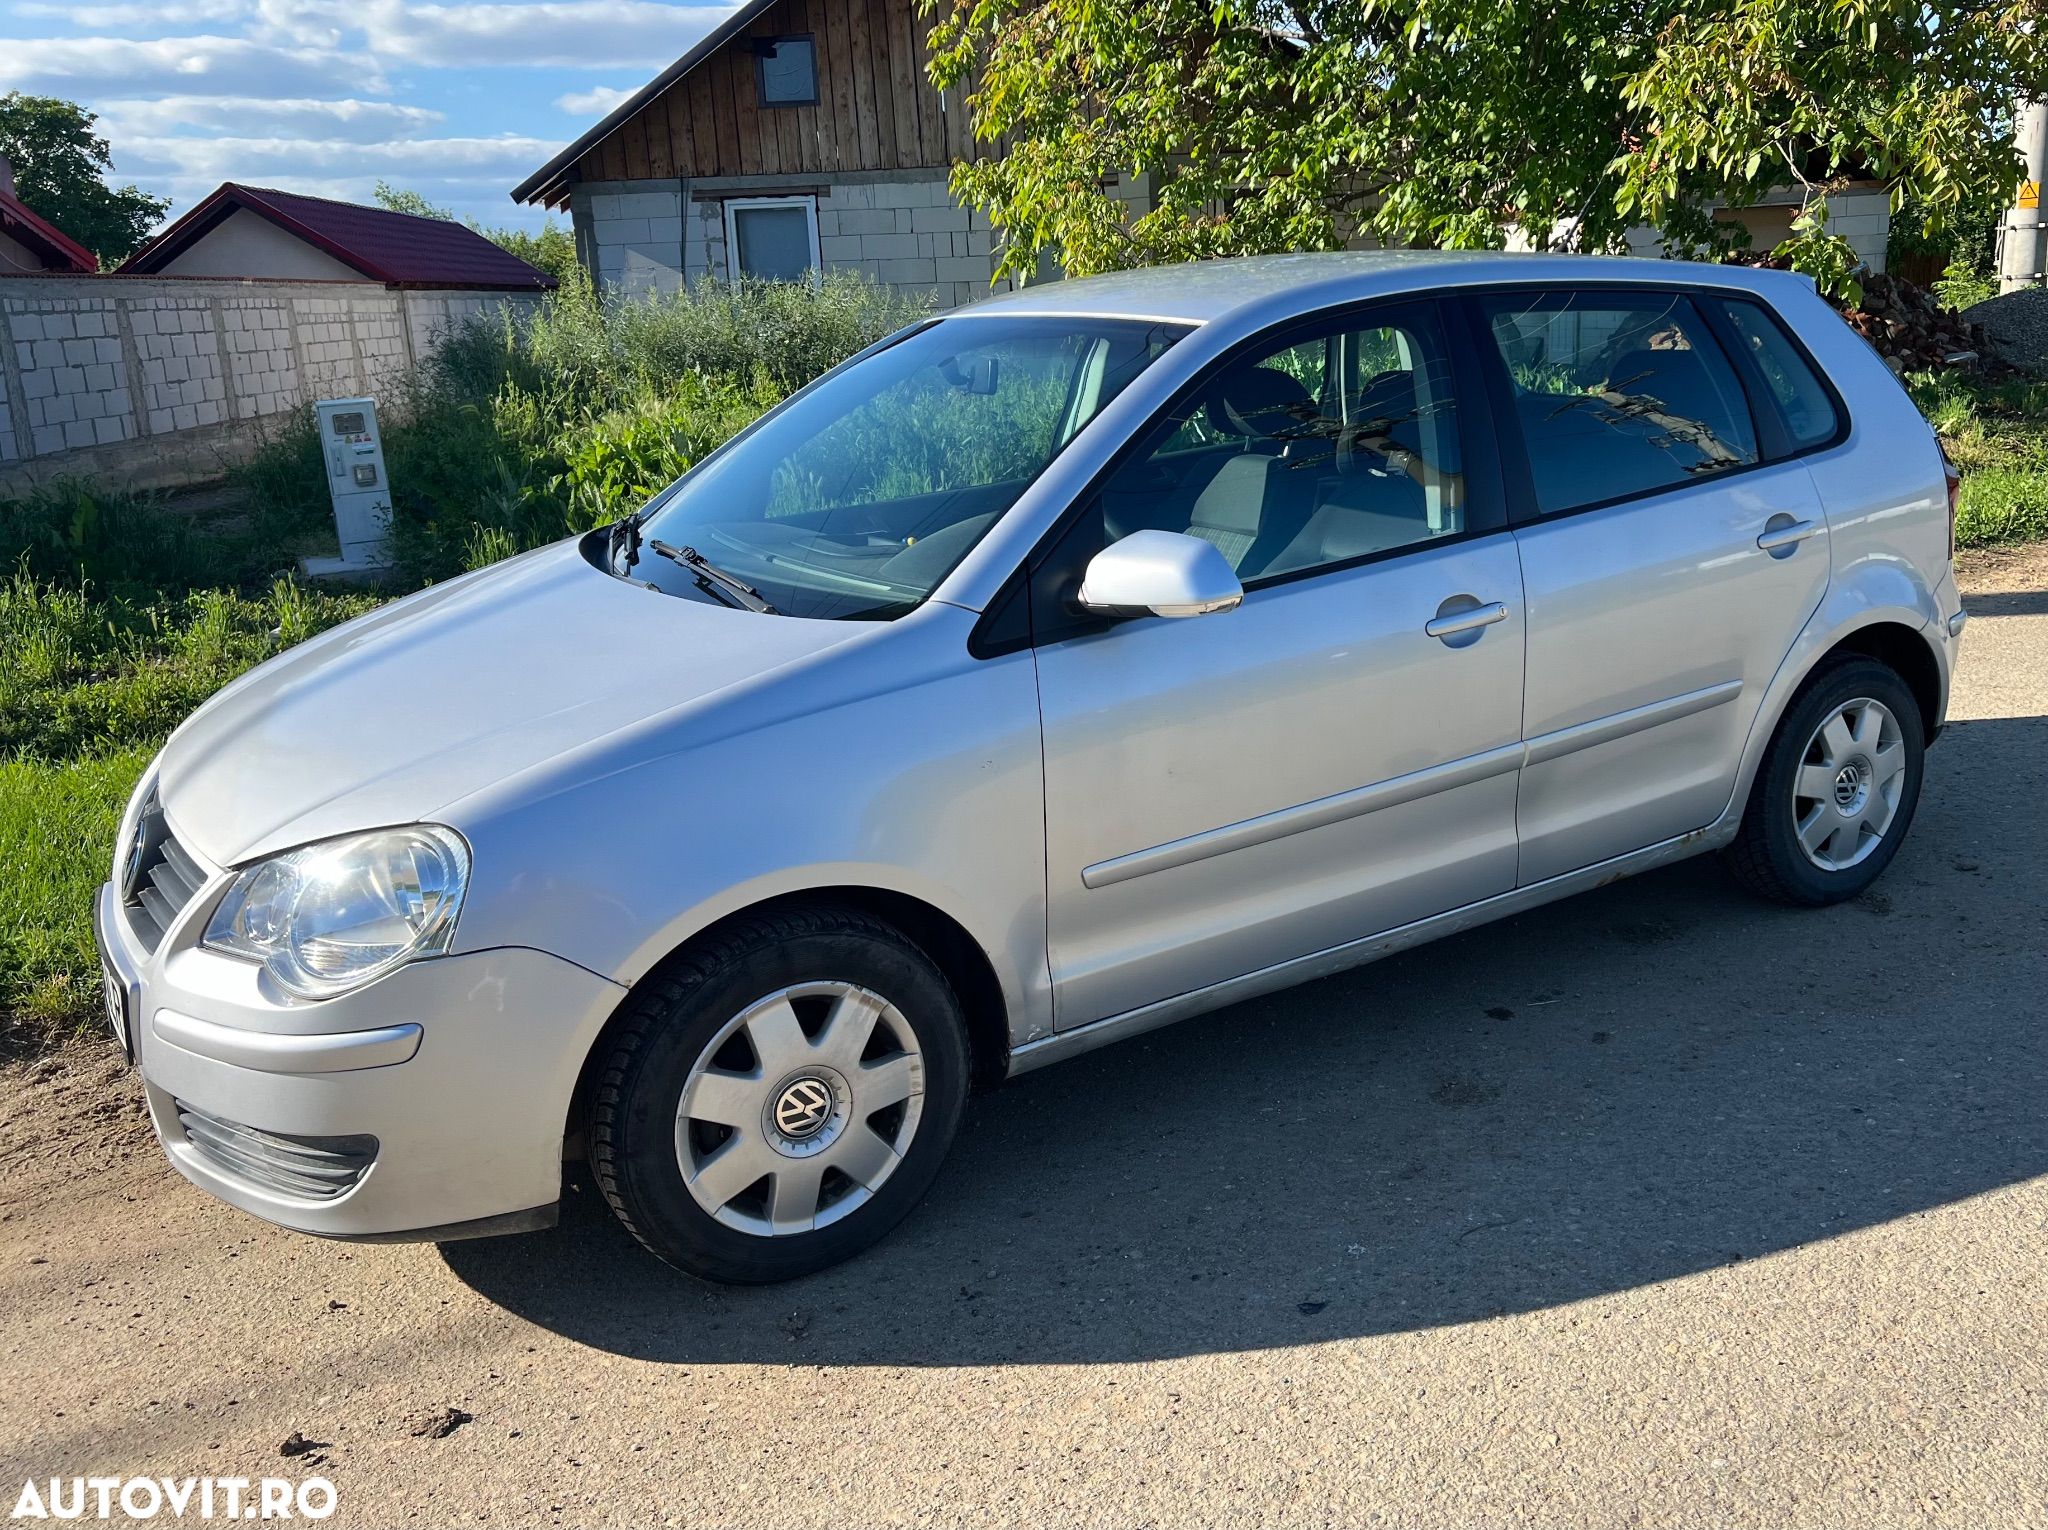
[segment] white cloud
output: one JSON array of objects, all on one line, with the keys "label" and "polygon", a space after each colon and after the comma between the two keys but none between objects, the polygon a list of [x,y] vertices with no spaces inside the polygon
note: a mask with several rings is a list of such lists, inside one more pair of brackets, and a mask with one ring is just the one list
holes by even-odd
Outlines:
[{"label": "white cloud", "polygon": [[312,96],[365,89],[379,93],[385,88],[381,70],[374,58],[302,48],[285,48],[244,39],[208,35],[165,39],[89,38],[0,39],[0,86],[85,99],[139,99],[186,94],[275,96],[281,93]]},{"label": "white cloud", "polygon": [[650,0],[525,0],[520,4],[401,4],[401,0],[367,0],[362,16],[371,49],[392,62],[451,69],[497,62],[549,68],[633,68],[651,73],[684,51],[733,12],[733,6],[670,6]]},{"label": "white cloud", "polygon": [[580,117],[602,117],[635,93],[635,89],[598,86],[586,91],[569,93],[556,98],[553,104],[563,112]]},{"label": "white cloud", "polygon": [[100,3],[72,4],[62,0],[17,0],[8,8],[16,18],[59,20],[79,29],[92,30],[143,27],[158,30],[201,24],[215,24],[243,19],[251,10],[246,0],[165,0],[161,3]]},{"label": "white cloud", "polygon": [[377,143],[396,134],[429,130],[444,119],[440,111],[382,101],[214,96],[169,96],[150,100],[107,102],[99,111],[100,131],[122,145],[138,138],[159,138],[183,132],[220,135],[230,138],[318,137],[356,143]]},{"label": "white cloud", "polygon": [[441,180],[474,180],[509,186],[558,149],[556,141],[511,135],[488,137],[410,138],[347,144],[329,139],[174,136],[129,139],[122,145],[125,164],[210,183],[228,179],[271,185],[279,175],[353,177],[372,185],[378,177],[407,185],[407,173],[429,174]]}]

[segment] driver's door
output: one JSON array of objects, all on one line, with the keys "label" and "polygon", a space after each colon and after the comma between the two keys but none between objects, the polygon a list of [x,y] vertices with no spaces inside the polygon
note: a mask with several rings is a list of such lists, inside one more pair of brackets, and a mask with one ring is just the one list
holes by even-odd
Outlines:
[{"label": "driver's door", "polygon": [[[1434,305],[1408,303],[1293,332],[1226,365],[1152,427],[1042,564],[1033,591],[1045,758],[1050,963],[1059,1028],[1085,1024],[1511,890],[1516,880],[1515,809],[1523,677],[1522,597],[1516,550],[1500,519],[1496,477],[1473,468],[1458,432],[1463,365],[1454,362]],[[1091,551],[1140,526],[1197,534],[1225,553],[1247,590],[1239,609],[1193,618],[1092,621],[1071,612],[1072,579]]]}]

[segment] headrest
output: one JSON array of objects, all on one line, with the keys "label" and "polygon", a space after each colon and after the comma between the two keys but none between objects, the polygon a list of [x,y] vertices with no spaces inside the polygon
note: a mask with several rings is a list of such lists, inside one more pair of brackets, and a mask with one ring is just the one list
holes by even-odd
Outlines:
[{"label": "headrest", "polygon": [[1305,421],[1315,416],[1314,398],[1298,380],[1274,367],[1259,366],[1230,370],[1213,383],[1204,406],[1213,429],[1228,435],[1287,440],[1299,434]]}]

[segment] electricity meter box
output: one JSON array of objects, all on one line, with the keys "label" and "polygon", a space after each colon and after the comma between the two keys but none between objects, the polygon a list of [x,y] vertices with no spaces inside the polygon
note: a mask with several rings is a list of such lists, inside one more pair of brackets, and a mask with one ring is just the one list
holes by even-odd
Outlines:
[{"label": "electricity meter box", "polygon": [[316,423],[329,485],[340,546],[340,558],[308,558],[304,566],[309,575],[333,575],[384,568],[391,562],[388,544],[391,504],[375,401],[367,398],[323,400],[315,403]]}]

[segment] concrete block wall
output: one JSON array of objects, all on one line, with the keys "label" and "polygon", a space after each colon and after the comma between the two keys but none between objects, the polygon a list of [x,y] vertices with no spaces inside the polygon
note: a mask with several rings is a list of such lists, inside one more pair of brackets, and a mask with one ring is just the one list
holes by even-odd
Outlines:
[{"label": "concrete block wall", "polygon": [[87,476],[135,487],[168,487],[214,477],[261,438],[263,422],[320,397],[367,395],[391,400],[404,375],[458,323],[496,308],[534,306],[533,295],[480,292],[394,291],[369,283],[39,276],[0,277],[0,496],[20,493],[58,474]]},{"label": "concrete block wall", "polygon": [[42,291],[20,302],[7,303],[9,398],[21,400],[21,414],[11,418],[13,457],[20,459],[128,441],[137,435],[137,413],[118,309],[112,299],[58,291]]},{"label": "concrete block wall", "polygon": [[168,297],[128,314],[128,323],[141,371],[143,417],[150,435],[217,425],[229,417],[228,382],[221,355],[222,341],[210,299],[202,297]]}]

